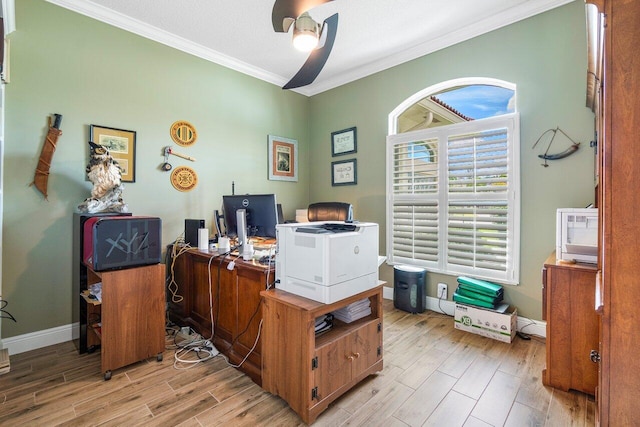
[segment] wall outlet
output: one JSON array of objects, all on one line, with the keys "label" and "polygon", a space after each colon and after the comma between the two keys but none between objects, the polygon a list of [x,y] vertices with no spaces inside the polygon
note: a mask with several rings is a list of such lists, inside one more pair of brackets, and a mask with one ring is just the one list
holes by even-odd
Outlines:
[{"label": "wall outlet", "polygon": [[438,299],[442,299],[446,300],[448,296],[448,285],[444,283],[438,283],[437,288],[437,295]]}]

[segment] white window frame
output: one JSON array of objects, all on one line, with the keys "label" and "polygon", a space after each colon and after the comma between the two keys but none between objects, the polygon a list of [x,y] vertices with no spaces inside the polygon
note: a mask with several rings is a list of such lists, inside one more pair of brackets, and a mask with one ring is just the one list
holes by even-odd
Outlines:
[{"label": "white window frame", "polygon": [[[425,97],[451,87],[476,84],[487,84],[509,88],[515,91],[515,85],[494,79],[458,79],[433,86],[413,96],[404,102],[390,114],[389,127],[390,133],[387,139],[387,218],[386,223],[387,259],[390,264],[406,264],[425,267],[428,271],[451,275],[466,275],[507,284],[519,284],[520,253],[520,160],[519,113],[513,113],[495,117],[399,134],[391,133],[397,131],[397,120],[401,113],[414,104]],[[470,195],[470,200],[486,200],[497,199],[506,203],[509,214],[507,224],[507,258],[505,271],[452,265],[447,264],[448,203],[449,205],[447,144],[448,136],[479,132],[498,128],[506,128],[508,135],[508,171],[507,190],[502,196],[490,195]],[[438,203],[438,252],[437,259],[432,261],[394,256],[394,205],[395,201],[418,202],[427,200]],[[436,194],[394,194],[394,147],[398,144],[438,139],[437,161],[438,190]]]}]

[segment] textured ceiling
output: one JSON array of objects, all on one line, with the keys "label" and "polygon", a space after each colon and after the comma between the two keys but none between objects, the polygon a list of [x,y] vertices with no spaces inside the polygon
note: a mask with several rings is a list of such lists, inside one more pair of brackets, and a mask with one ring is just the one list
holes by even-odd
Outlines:
[{"label": "textured ceiling", "polygon": [[[324,68],[314,83],[295,90],[306,95],[316,94],[520,20],[570,2],[571,0],[336,0],[312,9],[309,14],[319,23],[332,14],[339,13],[338,33],[334,47]],[[282,86],[294,75],[306,60],[307,54],[295,50],[291,43],[291,34],[275,33],[271,21],[272,0],[47,0],[50,2],[264,80]]]}]

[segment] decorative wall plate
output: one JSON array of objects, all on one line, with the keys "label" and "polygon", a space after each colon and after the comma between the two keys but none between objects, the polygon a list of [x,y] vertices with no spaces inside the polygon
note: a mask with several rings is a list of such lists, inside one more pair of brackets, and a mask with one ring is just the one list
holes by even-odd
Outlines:
[{"label": "decorative wall plate", "polygon": [[173,141],[182,146],[190,146],[194,144],[197,138],[197,134],[196,130],[194,126],[188,122],[184,121],[177,121],[172,124],[170,129],[170,133]]},{"label": "decorative wall plate", "polygon": [[171,182],[175,189],[179,190],[184,192],[193,190],[196,187],[198,179],[197,180],[197,175],[194,170],[188,167],[184,166],[176,167],[171,174]]}]

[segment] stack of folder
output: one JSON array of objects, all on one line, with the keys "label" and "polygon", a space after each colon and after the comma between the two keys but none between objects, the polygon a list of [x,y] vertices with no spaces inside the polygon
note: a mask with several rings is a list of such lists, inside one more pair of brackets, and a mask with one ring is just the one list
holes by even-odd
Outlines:
[{"label": "stack of folder", "polygon": [[329,330],[333,327],[333,315],[330,313],[319,317],[315,319],[315,334],[318,335]]},{"label": "stack of folder", "polygon": [[457,278],[458,286],[453,295],[453,300],[462,304],[466,304],[491,309],[497,309],[503,299],[504,293],[503,286],[482,280],[461,276]]},{"label": "stack of folder", "polygon": [[355,302],[337,310],[333,312],[333,315],[342,322],[349,323],[369,315],[372,313],[370,305],[370,301],[367,297],[363,299]]}]

